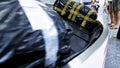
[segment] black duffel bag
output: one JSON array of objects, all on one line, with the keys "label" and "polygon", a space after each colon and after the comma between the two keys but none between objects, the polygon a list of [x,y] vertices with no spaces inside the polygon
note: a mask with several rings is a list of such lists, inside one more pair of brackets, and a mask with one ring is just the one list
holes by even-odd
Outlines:
[{"label": "black duffel bag", "polygon": [[86,27],[87,24],[91,23],[95,23],[96,22],[97,14],[95,11],[81,3],[76,2],[71,0],[56,0],[55,4],[54,2],[54,8],[53,6],[54,10],[56,10],[63,18],[73,22],[72,25],[73,23],[78,26],[80,27],[78,28],[82,27]]},{"label": "black duffel bag", "polygon": [[[61,62],[59,61],[65,58],[62,57],[69,55],[70,51],[70,45],[69,47],[70,41],[70,39],[72,35],[72,31],[68,24],[54,11],[50,9],[46,6],[40,2],[36,1],[36,2],[29,0],[28,1],[30,1],[29,4],[31,3],[35,3],[36,6],[40,8],[38,8],[37,9],[42,8],[43,14],[46,13],[47,17],[51,19],[51,20],[46,19],[48,18],[43,19],[43,18],[38,20],[38,21],[32,23],[41,22],[43,22],[43,20],[48,20],[46,21],[51,22],[52,19],[52,22],[55,28],[53,30],[53,27],[49,26],[44,27],[46,28],[40,29],[36,29],[38,30],[33,29],[33,25],[32,25],[30,20],[29,15],[27,17],[27,12],[22,9],[26,8],[30,8],[32,10],[28,10],[31,11],[36,9],[37,8],[35,7],[31,5],[30,7],[22,6],[22,8],[20,4],[17,0],[10,0],[8,1],[2,1],[0,4],[0,68],[5,68],[9,67],[14,68],[36,68],[34,67],[41,68],[48,67],[48,68],[52,67],[52,68],[56,67],[57,63]],[[53,62],[49,62],[49,59],[47,61],[46,57],[47,57],[46,53],[52,54],[51,53],[55,52],[53,51],[55,47],[59,49],[57,50],[56,48],[56,58],[53,58],[52,56],[52,59],[57,59]],[[45,45],[49,44],[50,46],[51,42],[52,44],[49,49],[51,50],[45,51],[47,50],[46,47],[50,47]],[[37,12],[33,12],[33,16],[38,14],[36,13],[42,13],[41,11],[39,12],[35,11]],[[48,33],[46,35],[44,30],[48,31]],[[50,42],[48,44],[46,41],[46,40]],[[48,29],[44,29],[47,28],[50,27],[52,27]],[[34,17],[32,18],[36,18],[38,17]],[[43,25],[45,24],[41,24],[39,25]],[[57,41],[56,38],[53,37],[57,37]],[[25,0],[23,1],[27,1],[27,0]],[[47,25],[46,23],[45,25]],[[56,31],[56,35],[55,33]],[[50,64],[47,64],[48,63]],[[51,60],[51,58],[50,59]]]}]

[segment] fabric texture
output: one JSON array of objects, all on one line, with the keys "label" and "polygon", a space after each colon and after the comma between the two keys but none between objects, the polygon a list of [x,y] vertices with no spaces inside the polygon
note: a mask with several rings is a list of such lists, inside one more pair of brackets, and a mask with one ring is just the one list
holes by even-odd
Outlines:
[{"label": "fabric texture", "polygon": [[120,9],[120,0],[112,0],[113,8],[114,11],[119,11]]}]

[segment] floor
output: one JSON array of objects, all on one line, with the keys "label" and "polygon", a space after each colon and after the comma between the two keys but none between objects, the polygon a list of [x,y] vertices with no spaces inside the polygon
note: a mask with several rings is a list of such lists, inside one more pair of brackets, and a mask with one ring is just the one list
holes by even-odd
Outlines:
[{"label": "floor", "polygon": [[106,59],[105,68],[120,68],[120,40],[117,39],[116,36],[118,29],[110,29],[110,33],[109,37],[108,46],[106,57]]}]

